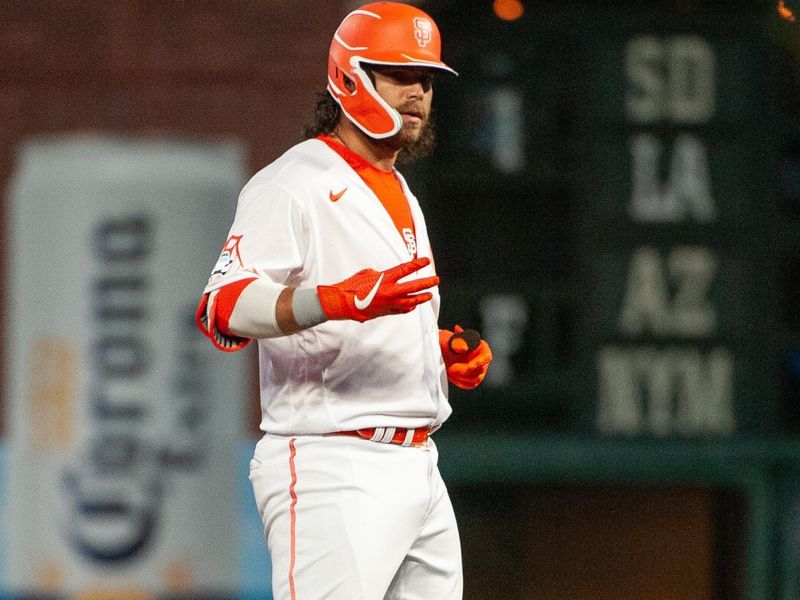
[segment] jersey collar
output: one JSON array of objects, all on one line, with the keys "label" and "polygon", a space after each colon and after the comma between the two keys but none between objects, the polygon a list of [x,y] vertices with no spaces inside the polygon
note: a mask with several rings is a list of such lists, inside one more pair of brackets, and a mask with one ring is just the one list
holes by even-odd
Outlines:
[{"label": "jersey collar", "polygon": [[367,169],[371,169],[385,175],[391,174],[393,172],[387,172],[377,168],[361,156],[343,144],[338,140],[326,134],[321,134],[316,137],[325,143],[338,154],[356,171]]}]

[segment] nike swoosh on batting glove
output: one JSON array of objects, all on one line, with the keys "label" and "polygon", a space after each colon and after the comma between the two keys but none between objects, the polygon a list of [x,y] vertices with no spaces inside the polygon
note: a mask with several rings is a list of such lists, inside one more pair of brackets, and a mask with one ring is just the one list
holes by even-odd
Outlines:
[{"label": "nike swoosh on batting glove", "polygon": [[385,315],[406,313],[412,310],[418,305],[432,299],[432,293],[423,291],[439,284],[439,277],[435,276],[412,280],[400,283],[399,280],[416,272],[430,264],[430,258],[418,258],[381,272],[366,268],[340,283],[316,286],[321,307],[328,319],[336,320],[349,319],[361,322]]},{"label": "nike swoosh on batting glove", "polygon": [[449,343],[452,336],[464,330],[457,324],[453,331],[445,330],[439,330],[439,339],[442,355],[445,363],[448,379],[453,384],[463,389],[472,389],[478,386],[484,379],[488,371],[489,365],[493,358],[491,350],[487,342],[482,339],[477,347],[468,353],[453,352]]}]

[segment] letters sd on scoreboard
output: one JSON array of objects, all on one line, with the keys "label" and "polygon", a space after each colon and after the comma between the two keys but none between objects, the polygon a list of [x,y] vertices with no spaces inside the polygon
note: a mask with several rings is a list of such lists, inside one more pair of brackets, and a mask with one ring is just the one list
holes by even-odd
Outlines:
[{"label": "letters sd on scoreboard", "polygon": [[580,115],[579,228],[581,364],[586,368],[587,429],[601,434],[670,437],[718,436],[767,433],[776,428],[776,350],[771,347],[770,298],[769,206],[773,204],[774,150],[765,108],[769,56],[755,29],[760,20],[728,18],[671,22],[652,14],[619,26],[617,31],[584,47]]}]

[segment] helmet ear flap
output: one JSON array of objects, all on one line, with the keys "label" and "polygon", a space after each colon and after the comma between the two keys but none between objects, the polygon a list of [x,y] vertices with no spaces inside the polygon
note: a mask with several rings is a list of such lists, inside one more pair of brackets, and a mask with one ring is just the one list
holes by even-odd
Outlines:
[{"label": "helmet ear flap", "polygon": [[335,93],[335,89],[329,88],[347,118],[366,134],[376,139],[382,139],[396,134],[402,126],[403,122],[399,113],[394,109],[378,94],[373,85],[369,69],[363,69],[355,62],[351,73],[344,73],[340,85],[345,85],[349,82],[355,86],[353,91]]}]

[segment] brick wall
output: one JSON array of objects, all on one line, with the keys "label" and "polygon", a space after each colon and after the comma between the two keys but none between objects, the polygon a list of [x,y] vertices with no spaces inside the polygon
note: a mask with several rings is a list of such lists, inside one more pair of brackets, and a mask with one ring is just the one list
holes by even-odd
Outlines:
[{"label": "brick wall", "polygon": [[[324,88],[328,43],[348,5],[344,0],[305,0],[301,3],[284,0],[183,1],[125,0],[110,2],[99,0],[11,0],[0,8],[0,197],[5,212],[8,179],[13,170],[16,150],[20,141],[30,136],[84,131],[206,139],[238,139],[248,145],[250,171],[260,168],[301,138],[302,127],[311,117],[315,92]],[[0,219],[0,235],[6,240],[5,218]]]}]

